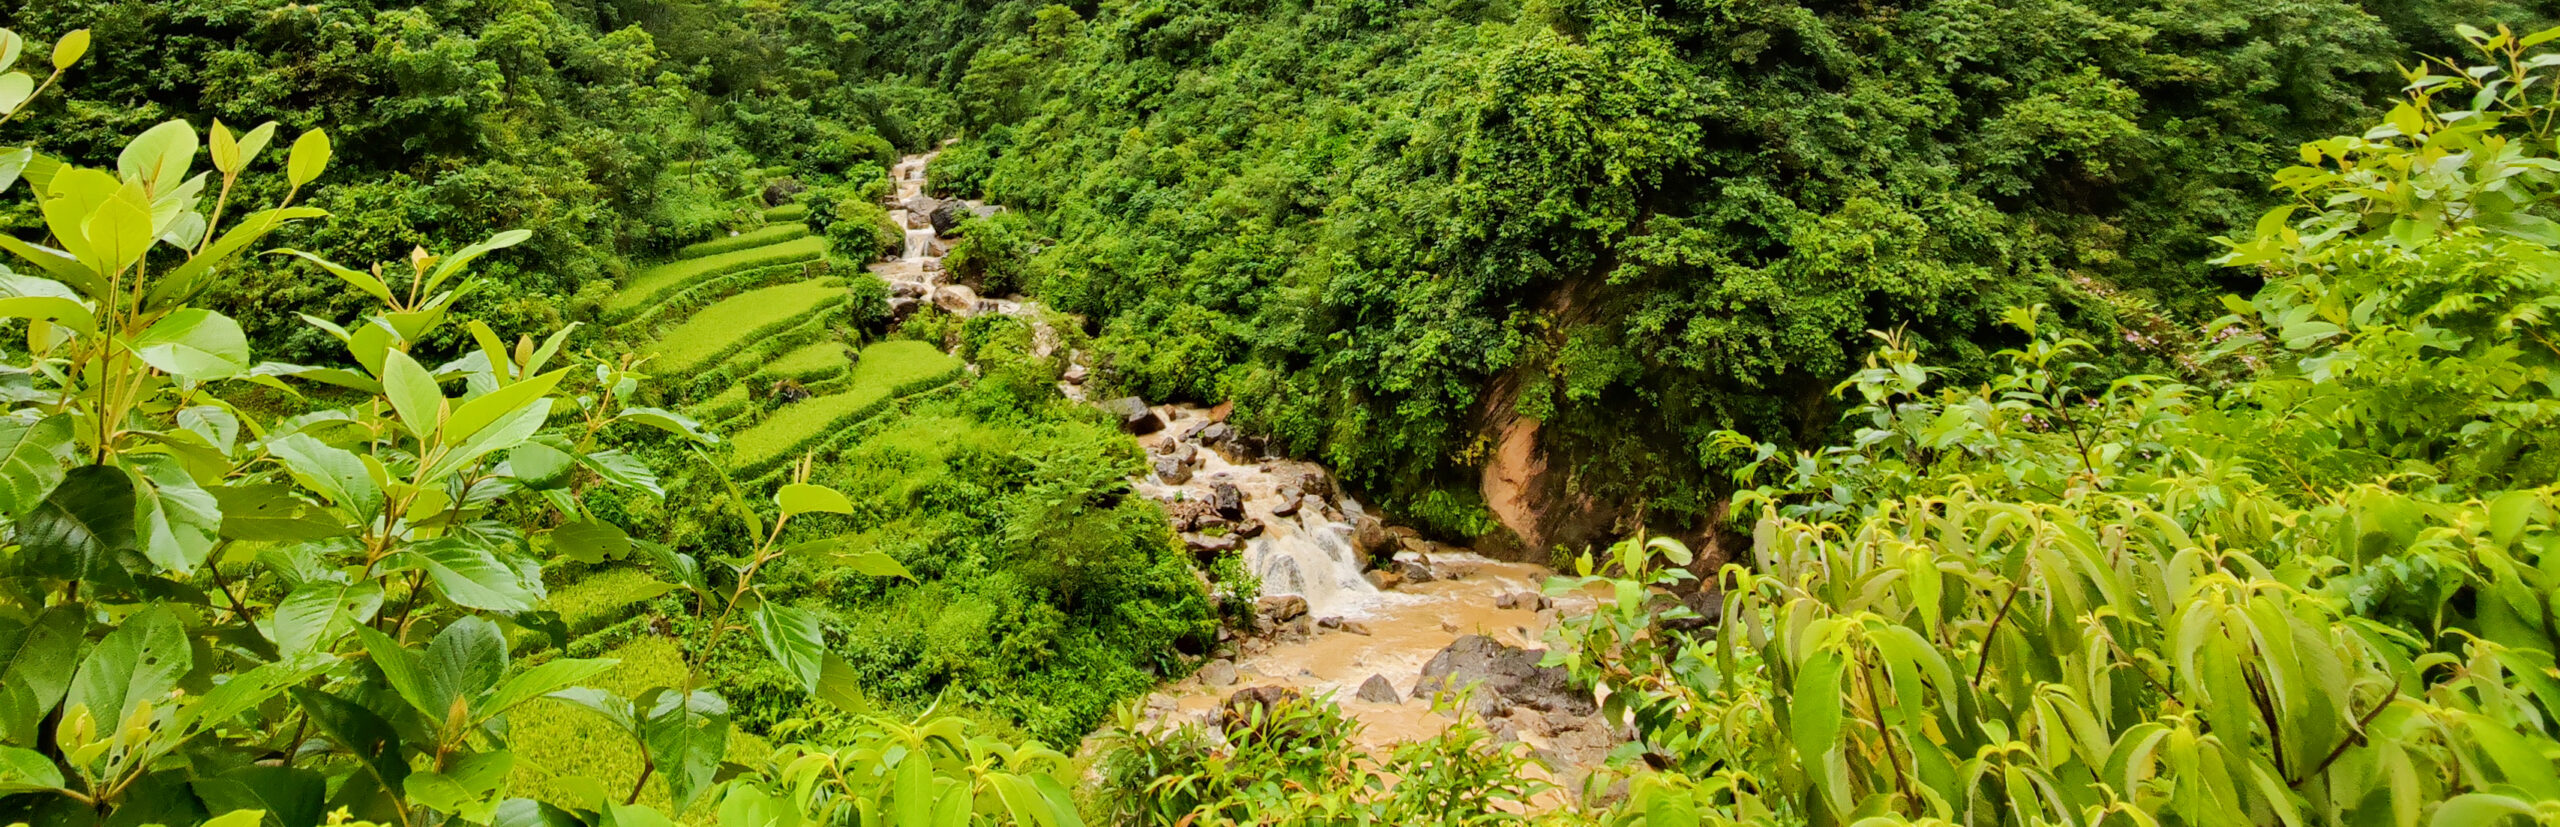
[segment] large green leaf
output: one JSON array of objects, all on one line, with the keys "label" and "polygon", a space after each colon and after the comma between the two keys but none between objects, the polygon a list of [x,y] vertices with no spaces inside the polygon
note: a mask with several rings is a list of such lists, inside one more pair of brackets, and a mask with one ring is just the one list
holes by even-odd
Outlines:
[{"label": "large green leaf", "polygon": [[591,679],[617,665],[619,661],[612,659],[584,659],[554,658],[507,678],[479,702],[473,705],[473,715],[477,720],[504,714],[529,701]]},{"label": "large green leaf", "polygon": [[[508,669],[510,659],[504,635],[494,622],[477,616],[467,616],[445,627],[430,644],[421,663],[426,688],[436,705],[432,713],[442,715],[454,700],[475,698],[495,686]],[[473,721],[487,716],[472,715]]]},{"label": "large green leaf", "polygon": [[193,663],[193,650],[178,619],[166,606],[152,605],[127,618],[93,648],[73,676],[66,699],[69,706],[85,706],[102,727],[119,726],[143,703],[165,704]]},{"label": "large green leaf", "polygon": [[153,367],[175,376],[198,381],[207,381],[232,377],[248,371],[251,363],[247,341],[241,327],[230,318],[208,310],[187,308],[175,311],[156,322],[132,340],[131,346],[138,357]]},{"label": "large green leaf", "polygon": [[758,640],[783,668],[801,684],[804,690],[814,694],[819,691],[824,661],[829,652],[825,645],[822,627],[815,614],[765,601],[748,613],[749,623]]},{"label": "large green leaf", "polygon": [[462,403],[448,419],[442,438],[447,445],[460,444],[508,414],[526,408],[549,393],[567,373],[567,368],[512,383]]},{"label": "large green leaf", "polygon": [[265,814],[259,823],[265,827],[312,827],[321,823],[328,783],[328,777],[315,770],[299,767],[267,766],[252,764],[214,776],[197,778],[192,785],[194,791],[214,813],[259,810]]},{"label": "large green leaf", "polygon": [[618,450],[607,450],[576,456],[578,463],[594,471],[606,482],[615,485],[645,491],[656,497],[664,497],[665,493],[657,475],[646,463],[637,457]]},{"label": "large green leaf", "polygon": [[382,510],[383,494],[360,458],[352,452],[328,445],[305,433],[297,432],[268,441],[267,448],[303,486],[320,493],[356,520],[370,520]]},{"label": "large green leaf", "polygon": [[423,570],[438,592],[451,602],[466,608],[494,611],[530,611],[538,605],[543,596],[538,578],[529,580],[524,574],[498,558],[494,552],[463,539],[448,537],[422,543],[396,556],[399,568]]},{"label": "large green leaf", "polygon": [[385,353],[381,376],[385,392],[404,426],[415,436],[424,439],[435,434],[444,419],[446,402],[430,372],[404,352],[392,350]]},{"label": "large green leaf", "polygon": [[55,577],[128,588],[134,582],[125,559],[136,551],[136,497],[131,479],[122,469],[96,465],[74,468],[25,519],[17,533],[23,552],[35,569]]},{"label": "large green leaf", "polygon": [[65,465],[76,449],[68,416],[54,415],[29,423],[21,420],[0,418],[0,511],[13,518],[24,519],[65,476]]},{"label": "large green leaf", "polygon": [[211,492],[221,508],[220,536],[230,539],[275,542],[298,542],[345,535],[353,532],[353,528],[329,516],[325,509],[295,496],[291,486],[272,483],[261,483],[214,488]]},{"label": "large green leaf", "polygon": [[321,580],[303,583],[274,606],[266,620],[268,638],[287,656],[300,652],[321,650],[341,638],[356,624],[370,622],[384,601],[381,586],[371,581],[353,584],[342,584]]},{"label": "large green leaf", "polygon": [[0,797],[18,793],[48,791],[65,787],[65,779],[51,759],[34,750],[16,747],[0,746]]},{"label": "large green leaf", "polygon": [[782,515],[787,516],[817,512],[843,514],[849,514],[853,511],[850,501],[840,492],[824,486],[806,483],[791,483],[785,485],[777,492],[776,500]]},{"label": "large green leaf", "polygon": [[138,536],[144,556],[165,571],[187,574],[206,559],[224,520],[216,498],[199,485],[178,458],[164,454],[132,454],[127,459],[135,480]]},{"label": "large green leaf", "polygon": [[726,748],[729,725],[729,706],[721,697],[706,690],[683,691],[660,688],[643,697],[644,712],[640,724],[642,740],[679,810],[685,807],[712,783]]},{"label": "large green leaf", "polygon": [[209,281],[208,277],[220,266],[271,232],[296,221],[327,215],[326,211],[305,207],[289,207],[255,213],[243,218],[200,253],[160,275],[147,296],[144,306],[146,310],[157,310],[181,303],[195,296]]},{"label": "large green leaf", "polygon": [[37,724],[63,699],[85,644],[83,611],[79,606],[57,605],[38,613],[30,623],[22,624],[0,619],[0,742],[32,746],[37,742]]},{"label": "large green leaf", "polygon": [[562,555],[579,562],[591,565],[626,557],[631,548],[631,539],[623,529],[608,523],[586,520],[579,520],[564,524],[551,533],[552,544]]},{"label": "large green leaf", "polygon": [[440,480],[476,462],[490,453],[510,449],[524,443],[536,433],[547,420],[552,406],[552,399],[536,399],[531,405],[507,413],[460,445],[448,451],[446,455],[427,470],[422,479],[431,482]]}]

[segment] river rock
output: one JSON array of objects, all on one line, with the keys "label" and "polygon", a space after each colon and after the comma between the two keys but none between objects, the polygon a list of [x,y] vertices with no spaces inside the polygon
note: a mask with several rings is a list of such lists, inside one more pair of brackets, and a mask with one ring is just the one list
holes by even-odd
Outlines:
[{"label": "river rock", "polygon": [[1360,686],[1355,696],[1358,700],[1366,702],[1396,705],[1401,703],[1401,699],[1392,685],[1383,675],[1374,674]]},{"label": "river rock", "polygon": [[1234,484],[1226,482],[1217,482],[1212,487],[1210,501],[1217,512],[1230,520],[1241,520],[1244,514],[1242,493]]},{"label": "river rock", "polygon": [[955,234],[965,220],[973,216],[967,205],[957,201],[945,201],[938,205],[929,213],[931,223],[938,236],[949,236]]},{"label": "river rock", "polygon": [[1238,537],[1248,539],[1258,537],[1265,532],[1265,525],[1259,520],[1249,518],[1237,522],[1232,529],[1233,534]]},{"label": "river rock", "polygon": [[1225,443],[1232,437],[1233,430],[1223,422],[1210,424],[1203,428],[1198,435],[1199,440],[1204,444],[1214,449],[1225,447]]},{"label": "river rock", "polygon": [[1552,603],[1543,595],[1532,592],[1514,592],[1498,596],[1494,602],[1495,608],[1506,610],[1524,610],[1537,611],[1547,609]]},{"label": "river rock", "polygon": [[1168,485],[1181,485],[1187,482],[1192,474],[1191,466],[1176,456],[1167,455],[1156,458],[1154,465],[1154,471],[1159,480]]},{"label": "river rock", "polygon": [[1354,547],[1366,558],[1376,559],[1388,548],[1390,535],[1386,532],[1384,524],[1375,517],[1363,515],[1355,524],[1352,539]]},{"label": "river rock", "polygon": [[944,310],[959,315],[970,315],[977,311],[980,301],[974,291],[964,285],[944,285],[937,289],[934,298],[935,304]]},{"label": "river rock", "polygon": [[1286,517],[1291,516],[1299,512],[1304,505],[1299,498],[1288,496],[1291,492],[1283,489],[1278,500],[1272,507],[1272,513],[1276,516]]},{"label": "river rock", "polygon": [[968,206],[970,213],[978,217],[990,217],[1005,211],[1001,205],[979,204]]},{"label": "river rock", "polygon": [[1426,583],[1438,579],[1432,569],[1428,564],[1418,560],[1400,560],[1398,573],[1405,583]]},{"label": "river rock", "polygon": [[892,296],[923,298],[932,291],[932,285],[926,282],[902,280],[892,280],[888,282],[889,291]]},{"label": "river rock", "polygon": [[1364,624],[1337,616],[1329,616],[1316,621],[1315,625],[1319,628],[1366,636],[1371,634],[1370,630]]},{"label": "river rock", "polygon": [[1436,550],[1436,544],[1431,541],[1415,536],[1405,536],[1398,539],[1399,550],[1427,556]]},{"label": "river rock", "polygon": [[1186,465],[1198,464],[1199,452],[1196,445],[1188,442],[1179,442],[1171,446],[1168,453]]},{"label": "river rock", "polygon": [[1180,532],[1194,531],[1198,528],[1201,517],[1209,513],[1208,505],[1197,500],[1183,499],[1171,499],[1164,503],[1169,522],[1175,531]]},{"label": "river rock", "polygon": [[1213,687],[1223,687],[1233,685],[1237,680],[1237,672],[1234,664],[1226,660],[1210,660],[1198,671],[1202,686]]},{"label": "river rock", "polygon": [[1239,546],[1239,540],[1231,535],[1213,535],[1189,534],[1184,536],[1187,547],[1197,554],[1212,555],[1236,550]]},{"label": "river rock", "polygon": [[1305,616],[1309,606],[1303,597],[1292,594],[1264,596],[1256,602],[1256,615],[1274,623],[1283,623]]},{"label": "river rock", "polygon": [[1393,590],[1404,583],[1400,573],[1382,570],[1372,570],[1364,573],[1364,578],[1375,588],[1381,591]]},{"label": "river rock", "polygon": [[1136,435],[1143,435],[1153,433],[1163,428],[1163,420],[1142,399],[1133,396],[1109,400],[1101,403],[1100,407],[1118,417],[1123,431]]},{"label": "river rock", "polygon": [[903,321],[912,315],[914,311],[922,305],[922,300],[914,296],[894,296],[887,301],[887,307],[890,318],[894,321]]},{"label": "river rock", "polygon": [[1483,635],[1464,635],[1435,655],[1424,667],[1411,697],[1426,698],[1434,694],[1467,685],[1477,685],[1477,695],[1497,698],[1508,705],[1528,706],[1551,714],[1594,715],[1598,708],[1590,692],[1573,688],[1569,672],[1561,667],[1545,667],[1538,665],[1545,652],[1506,645]]}]

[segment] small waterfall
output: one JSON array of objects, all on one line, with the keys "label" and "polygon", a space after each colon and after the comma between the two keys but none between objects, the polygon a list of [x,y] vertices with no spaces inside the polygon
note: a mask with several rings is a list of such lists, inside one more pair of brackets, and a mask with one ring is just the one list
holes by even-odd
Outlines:
[{"label": "small waterfall", "polygon": [[904,261],[920,264],[927,259],[930,248],[937,240],[937,235],[928,220],[927,226],[920,229],[906,229],[904,237]]},{"label": "small waterfall", "polygon": [[1363,566],[1352,540],[1355,522],[1361,513],[1358,504],[1347,497],[1340,500],[1344,521],[1334,521],[1323,514],[1321,508],[1303,508],[1293,517],[1272,517],[1265,522],[1266,534],[1250,541],[1245,552],[1245,565],[1261,579],[1263,595],[1294,594],[1307,600],[1311,613],[1320,616],[1352,616],[1361,614],[1380,592],[1363,576]]}]

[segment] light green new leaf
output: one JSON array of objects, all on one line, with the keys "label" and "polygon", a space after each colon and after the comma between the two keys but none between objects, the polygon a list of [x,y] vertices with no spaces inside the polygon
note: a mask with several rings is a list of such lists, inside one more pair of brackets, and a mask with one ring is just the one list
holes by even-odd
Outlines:
[{"label": "light green new leaf", "polygon": [[447,420],[442,438],[447,445],[457,445],[507,414],[519,410],[550,393],[568,372],[565,368],[507,385],[462,403]]},{"label": "light green new leaf", "polygon": [[351,285],[374,297],[386,306],[393,306],[397,303],[391,290],[383,281],[372,273],[339,265],[313,253],[291,248],[281,248],[268,251],[268,254],[283,254],[298,257],[314,264]]},{"label": "light green new leaf", "polygon": [[52,63],[57,70],[67,69],[78,62],[88,49],[91,37],[88,29],[80,29],[66,33],[56,42],[52,54]]},{"label": "light green new leaf", "polygon": [[258,212],[243,218],[199,254],[160,275],[151,288],[144,303],[145,309],[156,310],[186,301],[199,293],[214,270],[271,232],[296,221],[328,215],[325,211],[307,207],[290,207]]},{"label": "light green new leaf", "polygon": [[842,564],[858,573],[870,576],[903,578],[912,581],[914,577],[897,559],[883,552],[872,551],[855,554],[845,555],[839,558]]},{"label": "light green new leaf", "polygon": [[330,160],[331,148],[329,139],[322,129],[311,129],[301,134],[291,148],[287,164],[288,180],[292,186],[298,188],[311,182],[324,172]]},{"label": "light green new leaf", "polygon": [[94,335],[97,329],[93,312],[86,306],[70,299],[51,296],[18,296],[0,299],[0,317],[41,320],[60,325],[85,335]]},{"label": "light green new leaf", "polygon": [[523,444],[535,434],[547,420],[551,409],[552,399],[536,399],[531,405],[508,413],[461,444],[451,449],[421,476],[422,481],[432,482],[440,480],[466,467],[492,452],[510,449]]},{"label": "light green new leaf", "polygon": [[141,181],[153,194],[166,192],[184,180],[200,145],[195,129],[184,120],[169,120],[154,126],[129,141],[118,157],[118,176],[127,181]]},{"label": "light green new leaf", "polygon": [[407,429],[422,440],[436,434],[445,417],[447,403],[430,372],[405,353],[393,349],[385,353],[381,377],[386,395]]},{"label": "light green new leaf", "polygon": [[532,234],[529,230],[517,229],[498,233],[480,243],[474,244],[443,258],[429,276],[425,286],[425,291],[432,292],[438,289],[446,280],[477,259],[491,252],[517,245],[530,238]]},{"label": "light green new leaf", "polygon": [[131,342],[134,353],[146,363],[171,375],[198,381],[208,381],[236,376],[248,370],[250,357],[245,335],[239,325],[230,318],[208,310],[188,308],[176,311],[157,321]]},{"label": "light green new leaf", "polygon": [[791,483],[782,487],[776,495],[776,501],[784,517],[815,512],[849,514],[853,512],[853,506],[842,493],[828,487],[806,483]]}]

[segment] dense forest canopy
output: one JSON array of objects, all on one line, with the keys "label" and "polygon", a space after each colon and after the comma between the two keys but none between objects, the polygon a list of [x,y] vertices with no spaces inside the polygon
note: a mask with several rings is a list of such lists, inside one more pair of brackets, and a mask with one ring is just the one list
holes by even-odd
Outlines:
[{"label": "dense forest canopy", "polygon": [[[2560,446],[2554,446],[2560,251],[2560,7],[2528,2],[1918,2],[731,0],[26,0],[0,16],[0,825],[1533,824],[2560,824]],[[1139,698],[1281,637],[1240,503],[1162,495],[1199,447],[1236,467],[1330,466],[1290,483],[1286,507],[1342,517],[1351,569],[1373,587],[1429,577],[1435,537],[1563,570],[1534,595],[1548,650],[1515,665],[1583,703],[1607,742],[1588,766],[1556,761],[1480,688],[1430,701],[1451,727],[1371,750],[1342,698],[1240,693],[1197,726]],[[1159,436],[1152,401],[1196,404],[1191,430]],[[1388,535],[1350,494],[1423,531]]]}]

